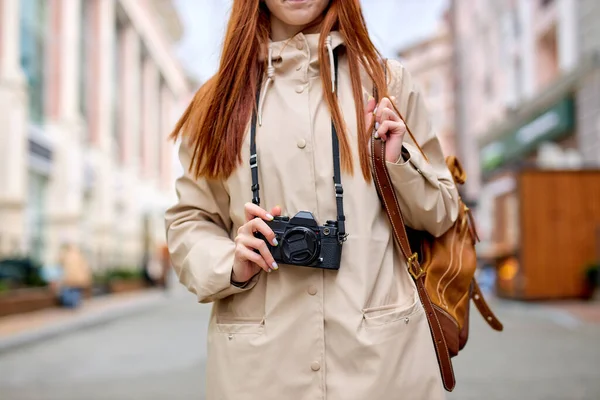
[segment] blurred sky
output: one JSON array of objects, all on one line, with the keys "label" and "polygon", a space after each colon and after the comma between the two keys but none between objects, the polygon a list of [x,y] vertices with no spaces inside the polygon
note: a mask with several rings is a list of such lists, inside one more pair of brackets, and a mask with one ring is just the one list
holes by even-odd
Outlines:
[{"label": "blurred sky", "polygon": [[[375,44],[385,57],[394,57],[396,50],[430,34],[435,31],[440,15],[448,4],[448,0],[362,0],[363,8],[369,31]],[[178,9],[186,31],[177,49],[177,53],[181,58],[185,67],[193,76],[202,81],[211,76],[217,69],[222,39],[232,0],[173,0]]]}]

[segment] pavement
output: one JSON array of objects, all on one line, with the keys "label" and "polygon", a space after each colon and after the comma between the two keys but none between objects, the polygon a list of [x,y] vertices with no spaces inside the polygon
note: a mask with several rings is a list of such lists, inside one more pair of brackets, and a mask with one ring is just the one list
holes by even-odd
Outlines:
[{"label": "pavement", "polygon": [[517,302],[492,300],[491,305],[504,324],[504,332],[490,330],[475,310],[471,318],[472,330],[466,348],[453,360],[457,379],[457,389],[447,397],[452,400],[600,400],[600,320],[590,317],[592,310],[600,310],[600,303],[583,303],[579,302],[531,304]]},{"label": "pavement", "polygon": [[[204,399],[204,380],[206,364],[206,332],[210,306],[198,304],[194,296],[180,289],[168,294],[146,293],[147,298],[158,296],[159,300],[150,300],[136,309],[132,298],[126,301],[132,308],[116,317],[107,318],[101,323],[79,326],[86,329],[64,330],[57,334],[11,348],[0,354],[0,400],[153,400]],[[448,400],[600,400],[600,320],[595,318],[600,303],[582,303],[530,304],[492,299],[492,306],[506,327],[503,333],[490,330],[476,312],[472,313],[470,338],[466,348],[454,359],[457,387]],[[422,400],[405,396],[398,399]],[[124,310],[115,305],[114,310]]]},{"label": "pavement", "polygon": [[8,316],[0,318],[0,354],[11,349],[58,335],[90,327],[137,312],[165,300],[165,292],[157,289],[102,296],[85,300],[82,306],[76,309],[56,308],[47,309],[28,313]]}]

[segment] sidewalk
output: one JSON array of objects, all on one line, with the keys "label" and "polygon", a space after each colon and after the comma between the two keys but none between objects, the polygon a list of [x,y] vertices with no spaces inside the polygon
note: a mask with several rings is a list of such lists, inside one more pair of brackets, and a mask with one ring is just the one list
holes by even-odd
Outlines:
[{"label": "sidewalk", "polygon": [[75,310],[60,308],[55,308],[0,318],[0,353],[24,345],[71,331],[100,324],[137,312],[145,310],[164,301],[168,298],[168,294],[159,289],[152,289],[143,291],[104,296],[87,299],[81,307]]},{"label": "sidewalk", "polygon": [[574,301],[552,302],[547,304],[547,306],[555,310],[563,311],[583,322],[594,324],[600,324],[600,301],[596,300],[591,301]]}]

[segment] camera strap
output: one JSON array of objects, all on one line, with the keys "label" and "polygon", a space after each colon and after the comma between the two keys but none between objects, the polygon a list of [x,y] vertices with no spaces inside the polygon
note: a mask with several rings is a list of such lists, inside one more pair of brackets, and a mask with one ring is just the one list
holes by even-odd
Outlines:
[{"label": "camera strap", "polygon": [[[340,242],[344,242],[346,238],[345,225],[345,217],[343,207],[343,187],[341,181],[340,154],[338,137],[336,129],[332,118],[331,124],[332,134],[333,168],[334,172],[333,178],[336,200],[338,236]],[[251,187],[253,195],[252,202],[257,205],[260,205],[258,170],[258,159],[256,149],[256,135],[257,115],[255,110],[252,116],[251,127],[250,150],[250,159],[249,161],[251,169],[252,185]],[[335,94],[337,97],[338,89],[338,54],[334,50],[335,90]],[[256,100],[256,104],[259,104],[260,96],[260,86],[257,91]]]}]

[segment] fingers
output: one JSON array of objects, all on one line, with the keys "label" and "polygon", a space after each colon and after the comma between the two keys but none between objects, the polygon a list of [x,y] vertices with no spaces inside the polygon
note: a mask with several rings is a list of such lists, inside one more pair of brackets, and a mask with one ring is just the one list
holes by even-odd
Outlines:
[{"label": "fingers", "polygon": [[270,214],[273,216],[280,216],[282,212],[282,210],[281,206],[277,205],[278,206],[273,207]]},{"label": "fingers", "polygon": [[[257,217],[238,228],[238,234],[235,239],[236,247],[236,258],[253,262],[261,268],[268,272],[272,270],[277,270],[278,266],[273,257],[267,245],[263,239],[255,237],[253,233],[258,232],[274,246],[279,245],[271,228],[267,225],[265,221]],[[259,253],[254,252],[256,249]]]},{"label": "fingers", "polygon": [[246,225],[250,225],[251,232],[248,234],[253,234],[254,232],[258,232],[262,234],[273,246],[277,246],[278,243],[275,237],[275,233],[273,231],[263,220],[259,219],[255,219]]},{"label": "fingers", "polygon": [[248,249],[254,249],[258,250],[260,255],[253,251],[250,251],[261,259],[256,262],[257,258],[249,259],[251,261],[256,263],[268,272],[270,268],[271,269],[277,270],[278,266],[273,257],[266,244],[262,239],[256,238],[252,236],[242,235],[237,240],[237,244],[242,246]]},{"label": "fingers", "polygon": [[387,139],[388,133],[390,129],[390,124],[394,121],[385,121],[381,124],[377,123],[377,128],[378,128],[375,133],[375,138],[380,138],[385,141]]},{"label": "fingers", "polygon": [[406,132],[406,128],[403,122],[399,122],[390,120],[387,120],[380,124],[375,134],[375,138],[380,138],[385,141],[390,135],[397,134],[402,134],[402,135]]},{"label": "fingers", "polygon": [[394,109],[395,96],[385,97],[377,104],[375,99],[371,96],[370,96],[366,104],[365,111],[365,122],[368,130],[370,128],[374,117],[375,121],[375,131],[379,129],[381,124],[388,120],[399,122],[403,121]]},{"label": "fingers", "polygon": [[243,225],[238,229],[238,236],[242,235],[246,235],[253,236],[254,233],[257,232],[261,233],[272,245],[277,246],[278,244],[273,231],[264,221],[258,218],[256,218]]},{"label": "fingers", "polygon": [[374,97],[370,95],[366,103],[365,112],[370,114],[374,112],[376,105],[376,101]]},{"label": "fingers", "polygon": [[382,123],[386,121],[391,120],[389,121],[401,122],[400,118],[394,110],[389,108],[385,108],[383,109],[378,111],[379,116],[380,115],[377,119],[377,123],[381,124]]},{"label": "fingers", "polygon": [[246,222],[250,221],[257,217],[265,220],[269,221],[273,220],[273,215],[266,213],[268,212],[257,205],[250,203],[246,203],[244,207],[245,213]]},{"label": "fingers", "polygon": [[381,100],[374,113],[376,121],[375,124],[375,137],[385,140],[391,135],[398,134],[404,134],[406,130],[406,126],[400,117],[395,111],[393,103],[396,97],[392,96],[389,98],[386,97]]},{"label": "fingers", "polygon": [[388,119],[391,119],[396,121],[400,121],[400,117],[397,114],[395,110],[391,100],[385,96],[380,102],[376,109],[375,117],[377,122],[381,123]]},{"label": "fingers", "polygon": [[267,272],[270,272],[270,269],[267,264],[262,255],[255,252],[249,248],[245,246],[240,244],[241,245],[236,246],[235,255],[237,259],[243,260],[247,260],[259,266],[259,267]]},{"label": "fingers", "polygon": [[376,101],[374,97],[370,95],[366,103],[365,110],[365,122],[367,129],[370,129],[373,122],[374,116],[374,111],[376,107]]}]

